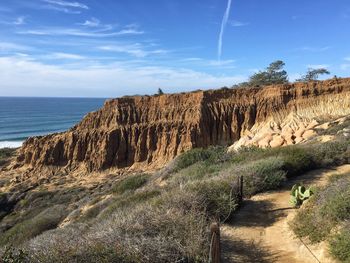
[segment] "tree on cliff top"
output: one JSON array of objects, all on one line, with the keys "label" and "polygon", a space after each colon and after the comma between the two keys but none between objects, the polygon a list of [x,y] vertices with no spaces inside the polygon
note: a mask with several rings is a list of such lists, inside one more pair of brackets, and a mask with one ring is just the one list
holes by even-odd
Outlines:
[{"label": "tree on cliff top", "polygon": [[299,79],[295,80],[298,81],[303,82],[314,81],[318,79],[320,75],[325,75],[325,74],[329,75],[330,73],[327,69],[323,68],[315,69],[309,68],[306,74]]},{"label": "tree on cliff top", "polygon": [[160,88],[158,88],[158,90],[157,94],[159,95],[163,95],[164,93],[162,89]]},{"label": "tree on cliff top", "polygon": [[275,84],[281,84],[288,83],[288,76],[287,72],[283,69],[285,65],[284,61],[278,60],[274,62],[273,62],[267,67],[265,71],[260,71],[256,73],[250,77],[248,83],[245,85],[252,86],[268,85]]}]

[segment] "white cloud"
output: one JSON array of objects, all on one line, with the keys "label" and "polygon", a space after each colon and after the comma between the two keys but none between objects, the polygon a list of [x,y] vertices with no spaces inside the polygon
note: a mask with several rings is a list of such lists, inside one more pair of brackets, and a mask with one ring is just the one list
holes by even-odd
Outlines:
[{"label": "white cloud", "polygon": [[182,61],[187,62],[191,62],[195,61],[195,62],[199,61],[203,61],[201,60],[203,59],[194,57],[192,58],[193,57],[189,58],[182,59]]},{"label": "white cloud", "polygon": [[233,64],[237,61],[233,60],[211,60],[200,58],[187,58],[180,60],[183,62],[190,63],[194,65],[205,67],[212,67],[229,68],[233,68],[237,67]]},{"label": "white cloud", "polygon": [[31,48],[27,46],[21,45],[16,43],[6,42],[0,42],[0,51],[21,51],[30,50]]},{"label": "white cloud", "polygon": [[297,51],[301,51],[316,52],[324,52],[332,48],[329,46],[319,47],[315,47],[305,46],[297,49],[295,50]]},{"label": "white cloud", "polygon": [[77,10],[73,10],[68,8],[56,6],[50,5],[46,5],[39,7],[41,8],[51,10],[67,13],[65,14],[81,14],[81,11]]},{"label": "white cloud", "polygon": [[101,25],[101,23],[99,19],[93,17],[89,20],[84,21],[86,22],[79,24],[81,25],[91,27],[97,27]]},{"label": "white cloud", "polygon": [[71,2],[59,0],[42,0],[42,1],[47,3],[64,7],[80,8],[83,9],[88,9],[90,8],[86,5],[78,2]]},{"label": "white cloud", "polygon": [[46,57],[46,58],[53,59],[62,59],[77,60],[81,60],[87,58],[85,57],[80,55],[67,53],[53,53],[47,56]]},{"label": "white cloud", "polygon": [[9,25],[13,25],[17,26],[26,24],[25,19],[27,18],[24,16],[19,16],[21,17],[17,17],[15,20],[9,21],[0,21],[0,24]]},{"label": "white cloud", "polygon": [[227,85],[228,86],[243,81],[245,76],[219,76],[187,69],[181,69],[166,67],[148,67],[140,65],[130,64],[124,62],[91,66],[80,64],[79,67],[66,65],[60,66],[54,65],[50,65],[17,57],[0,57],[0,77],[2,84],[0,88],[0,96],[98,96],[111,97],[120,96],[128,94],[152,94],[156,92],[156,88],[158,87],[175,92],[192,90],[196,89],[215,88]]},{"label": "white cloud", "polygon": [[249,23],[238,21],[230,21],[230,25],[234,27],[239,27],[248,26],[249,24]]},{"label": "white cloud", "polygon": [[344,60],[349,61],[350,61],[350,57],[345,57]]},{"label": "white cloud", "polygon": [[326,69],[330,67],[330,65],[326,64],[310,64],[306,66],[309,68],[316,69],[320,69],[324,68]]},{"label": "white cloud", "polygon": [[19,17],[12,23],[15,25],[21,25],[25,24],[25,17],[23,16]]},{"label": "white cloud", "polygon": [[53,28],[49,29],[45,29],[29,30],[16,32],[19,34],[31,35],[54,36],[66,36],[87,37],[98,37],[96,38],[103,37],[109,37],[127,35],[138,35],[145,34],[143,33],[145,32],[134,29],[123,29],[119,31],[115,32],[105,32],[107,29],[96,31],[88,31],[70,28]]},{"label": "white cloud", "polygon": [[141,58],[144,57],[154,54],[159,54],[157,55],[165,54],[169,53],[169,51],[161,49],[151,50],[147,50],[145,46],[139,43],[134,43],[136,44],[124,45],[126,44],[116,45],[107,45],[98,47],[98,49],[105,51],[115,52],[122,53],[126,53],[133,56]]}]

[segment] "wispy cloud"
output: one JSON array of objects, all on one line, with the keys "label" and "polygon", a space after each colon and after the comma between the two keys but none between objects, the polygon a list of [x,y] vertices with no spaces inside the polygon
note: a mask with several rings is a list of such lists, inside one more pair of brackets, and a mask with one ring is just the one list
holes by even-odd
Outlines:
[{"label": "wispy cloud", "polygon": [[86,57],[80,55],[68,53],[53,53],[51,54],[46,56],[46,58],[51,59],[56,59],[79,60],[85,59]]},{"label": "wispy cloud", "polygon": [[48,29],[43,29],[31,30],[19,31],[16,33],[21,34],[27,35],[50,36],[64,36],[87,37],[94,37],[99,38],[110,37],[128,35],[139,35],[144,34],[144,32],[136,29],[128,29],[126,28],[116,32],[106,32],[106,30],[100,31],[102,30],[96,31],[89,31],[77,29],[69,28],[50,28]]},{"label": "wispy cloud", "polygon": [[101,25],[101,21],[98,19],[93,17],[89,20],[87,20],[83,23],[79,23],[79,25],[90,27],[99,27]]},{"label": "wispy cloud", "polygon": [[20,16],[15,19],[16,20],[4,21],[0,20],[0,24],[9,25],[13,25],[17,26],[26,24],[25,19],[26,21],[26,17],[24,16]]},{"label": "wispy cloud", "polygon": [[319,69],[326,68],[326,69],[330,67],[330,65],[326,64],[310,64],[306,66],[308,67],[306,68]]},{"label": "wispy cloud", "polygon": [[133,43],[135,44],[124,45],[126,44],[114,45],[107,45],[98,47],[98,49],[105,51],[113,52],[124,53],[140,58],[142,58],[151,55],[160,55],[169,53],[169,51],[162,49],[151,50],[147,50],[147,47],[139,43]]},{"label": "wispy cloud", "polygon": [[296,51],[300,51],[315,52],[324,52],[330,50],[331,48],[330,46],[318,47],[317,47],[303,46],[305,47],[297,48]]},{"label": "wispy cloud", "polygon": [[58,0],[41,0],[44,2],[54,5],[56,5],[64,7],[80,8],[83,9],[88,9],[90,8],[86,5],[82,3],[77,2],[73,2]]},{"label": "wispy cloud", "polygon": [[235,68],[237,67],[233,64],[237,61],[233,60],[213,60],[200,58],[192,57],[193,58],[188,58],[182,59],[182,62],[191,63],[191,64],[203,67],[209,67],[228,68]]},{"label": "wispy cloud", "polygon": [[[82,23],[77,23],[77,25],[92,29],[100,31],[108,31],[112,30],[117,26],[109,24],[104,24],[98,19],[94,17],[93,17],[90,19],[86,20]],[[127,26],[125,26],[124,29],[131,29]],[[134,27],[134,28],[136,32],[138,28]]]},{"label": "wispy cloud", "polygon": [[223,41],[224,31],[228,21],[231,7],[232,1],[233,0],[228,0],[228,2],[227,7],[222,20],[220,32],[218,42],[218,60],[221,60],[222,52]]},{"label": "wispy cloud", "polygon": [[155,87],[159,87],[174,92],[193,90],[199,88],[213,88],[231,85],[243,81],[246,77],[238,75],[216,75],[188,69],[184,68],[178,68],[129,64],[125,62],[97,65],[93,67],[85,65],[83,61],[79,67],[70,68],[65,65],[51,65],[36,61],[31,61],[25,58],[9,57],[0,57],[0,77],[3,89],[1,95],[43,96],[73,96],[79,94],[83,94],[86,96],[107,96],[114,97],[129,94],[152,94],[156,92]]},{"label": "wispy cloud", "polygon": [[237,21],[233,20],[235,21],[230,21],[229,24],[234,27],[241,27],[248,26],[250,23],[239,21]]},{"label": "wispy cloud", "polygon": [[31,48],[27,46],[15,43],[7,42],[0,42],[0,51],[21,51],[30,50]]},{"label": "wispy cloud", "polygon": [[44,9],[52,10],[60,12],[63,12],[67,14],[81,14],[82,9],[83,10],[88,10],[89,8],[88,6],[84,4],[79,2],[75,2],[59,0],[41,0],[41,1],[46,4],[40,5],[38,5],[37,8]]},{"label": "wispy cloud", "polygon": [[39,7],[39,8],[44,9],[45,9],[61,12],[68,14],[81,14],[81,11],[77,10],[73,10],[65,7],[56,6],[52,5],[44,5]]},{"label": "wispy cloud", "polygon": [[350,55],[349,57],[345,57],[344,60],[349,61],[350,61]]}]

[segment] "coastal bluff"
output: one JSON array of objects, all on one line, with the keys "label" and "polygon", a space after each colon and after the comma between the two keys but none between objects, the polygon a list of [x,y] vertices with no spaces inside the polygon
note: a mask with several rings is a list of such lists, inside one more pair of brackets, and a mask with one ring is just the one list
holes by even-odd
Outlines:
[{"label": "coastal bluff", "polygon": [[290,115],[309,120],[320,117],[339,117],[350,114],[350,78],[342,79],[333,78],[329,80],[249,88],[230,89],[226,88],[221,89],[177,94],[168,94],[156,96],[140,96],[126,97],[108,100],[100,110],[87,114],[80,123],[65,132],[31,138],[27,139],[20,149],[15,166],[32,168],[49,167],[53,166],[68,169],[84,168],[88,171],[102,171],[110,168],[127,169],[160,168],[180,154],[193,148],[215,145],[231,145],[254,130],[271,122],[278,126]]}]

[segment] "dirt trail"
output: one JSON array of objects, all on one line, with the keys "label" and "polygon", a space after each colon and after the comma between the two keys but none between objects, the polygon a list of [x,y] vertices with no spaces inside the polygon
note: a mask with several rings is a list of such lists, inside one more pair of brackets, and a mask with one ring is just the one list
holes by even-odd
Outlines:
[{"label": "dirt trail", "polygon": [[313,171],[290,181],[280,190],[257,195],[248,200],[244,201],[242,208],[237,213],[229,223],[223,225],[221,229],[222,241],[223,262],[270,262],[293,263],[312,263],[323,262],[321,263],[334,262],[327,254],[327,247],[325,243],[314,245],[307,244],[319,261],[316,260],[301,241],[295,237],[289,228],[288,223],[295,215],[296,211],[289,203],[291,186],[297,182],[302,182],[305,184],[324,185],[330,175],[337,174],[341,174],[350,172],[350,165],[344,165],[333,169],[321,170]]}]

